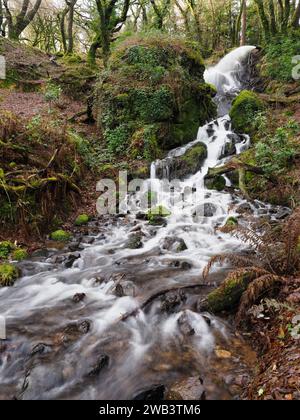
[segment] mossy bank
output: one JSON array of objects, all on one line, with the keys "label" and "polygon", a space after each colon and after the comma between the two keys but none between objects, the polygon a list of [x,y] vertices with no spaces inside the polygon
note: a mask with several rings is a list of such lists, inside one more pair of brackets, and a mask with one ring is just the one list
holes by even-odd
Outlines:
[{"label": "mossy bank", "polygon": [[126,154],[129,158],[152,160],[161,156],[163,151],[171,149],[179,145],[185,144],[195,139],[199,127],[216,115],[216,109],[212,99],[215,93],[213,88],[204,82],[203,75],[205,67],[200,54],[193,45],[178,39],[170,38],[163,36],[156,36],[129,38],[118,46],[112,55],[110,70],[102,73],[97,89],[97,99],[95,107],[95,112],[98,125],[101,129],[109,150],[117,154]]}]

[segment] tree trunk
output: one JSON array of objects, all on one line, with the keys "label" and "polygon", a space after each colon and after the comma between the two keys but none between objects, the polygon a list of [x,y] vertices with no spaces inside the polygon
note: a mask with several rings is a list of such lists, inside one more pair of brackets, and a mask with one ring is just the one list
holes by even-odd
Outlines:
[{"label": "tree trunk", "polygon": [[74,49],[73,27],[74,21],[74,10],[77,0],[71,0],[69,3],[68,22],[68,39],[67,54],[72,54]]},{"label": "tree trunk", "polygon": [[241,31],[240,44],[242,46],[246,45],[246,39],[247,21],[247,7],[246,0],[243,0],[242,3],[241,7],[242,7],[241,27]]},{"label": "tree trunk", "polygon": [[300,14],[300,2],[299,2],[295,10],[294,14],[292,18],[291,26],[296,29],[299,28]]}]

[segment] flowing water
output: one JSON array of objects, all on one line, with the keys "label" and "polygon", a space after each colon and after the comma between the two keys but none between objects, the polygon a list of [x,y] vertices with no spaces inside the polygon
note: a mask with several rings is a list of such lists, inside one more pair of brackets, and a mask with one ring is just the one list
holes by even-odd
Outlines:
[{"label": "flowing water", "polygon": [[[125,217],[107,216],[91,224],[74,238],[81,243],[70,250],[48,250],[20,264],[23,276],[13,287],[0,289],[0,314],[7,319],[7,340],[0,341],[0,399],[131,399],[158,385],[165,385],[165,396],[174,383],[192,377],[201,377],[207,398],[234,399],[240,390],[235,383],[237,377],[246,375],[251,371],[253,360],[252,354],[241,338],[223,320],[201,311],[201,301],[212,288],[212,284],[202,284],[201,272],[211,256],[225,251],[240,252],[243,247],[239,240],[214,228],[225,223],[228,217],[236,215],[237,206],[246,202],[229,192],[220,192],[205,189],[204,178],[209,168],[226,162],[224,152],[229,142],[237,154],[249,146],[250,138],[233,133],[227,111],[231,100],[241,88],[247,72],[247,58],[253,47],[242,47],[229,54],[217,66],[206,71],[205,79],[218,87],[217,101],[220,117],[201,128],[195,141],[181,148],[171,151],[165,160],[152,163],[151,179],[147,180],[137,194],[131,195],[124,209],[129,211]],[[174,183],[171,188],[168,181],[172,179],[172,161],[199,142],[206,143],[209,155],[198,172]],[[140,198],[150,187],[155,201],[171,211],[171,215],[156,225],[149,224],[139,213]],[[268,206],[259,203],[248,205],[257,213],[268,214]],[[216,270],[210,281],[217,282],[224,277],[224,271]],[[127,244],[134,239],[138,241],[138,250]]]}]

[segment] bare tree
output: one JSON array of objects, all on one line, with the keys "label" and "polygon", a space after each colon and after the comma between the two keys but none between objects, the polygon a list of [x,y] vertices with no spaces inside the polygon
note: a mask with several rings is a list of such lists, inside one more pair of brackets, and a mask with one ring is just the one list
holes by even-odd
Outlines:
[{"label": "bare tree", "polygon": [[33,20],[37,13],[41,5],[42,0],[36,0],[32,6],[29,0],[22,0],[22,4],[20,8],[15,15],[10,7],[9,0],[3,0],[3,4],[5,9],[7,26],[8,26],[8,37],[13,40],[19,40],[21,34],[28,26]]}]

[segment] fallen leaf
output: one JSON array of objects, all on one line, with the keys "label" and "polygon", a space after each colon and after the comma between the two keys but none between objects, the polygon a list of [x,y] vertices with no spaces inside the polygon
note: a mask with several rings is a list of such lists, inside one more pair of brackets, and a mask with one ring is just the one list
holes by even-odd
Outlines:
[{"label": "fallen leaf", "polygon": [[215,350],[215,353],[217,357],[225,359],[228,359],[232,357],[232,354],[228,351],[220,349],[216,349],[218,350]]}]

